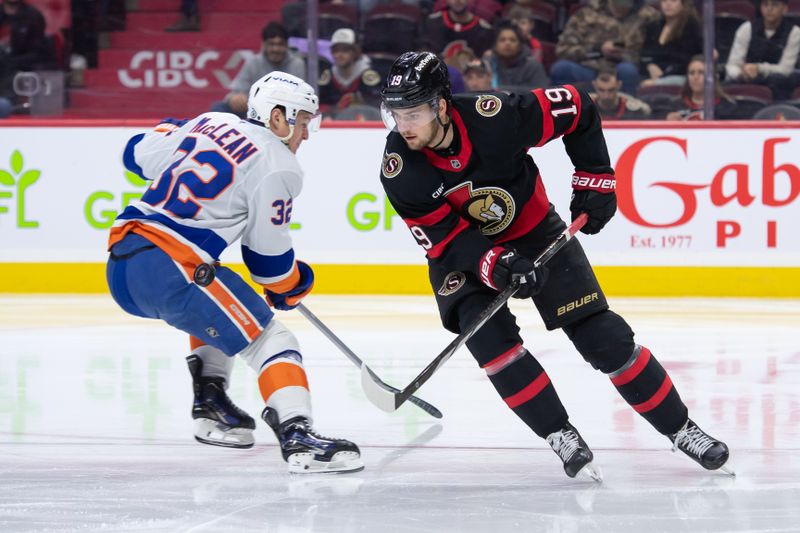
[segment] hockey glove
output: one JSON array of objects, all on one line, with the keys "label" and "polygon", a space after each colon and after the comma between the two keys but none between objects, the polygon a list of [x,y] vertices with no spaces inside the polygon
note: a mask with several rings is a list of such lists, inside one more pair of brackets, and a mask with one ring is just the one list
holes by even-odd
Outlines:
[{"label": "hockey glove", "polygon": [[573,194],[570,205],[571,216],[573,221],[583,212],[587,213],[588,221],[580,231],[586,234],[597,234],[615,214],[617,206],[615,190],[615,179],[613,175],[607,174],[594,174],[576,171],[572,179]]},{"label": "hockey glove", "polygon": [[312,290],[314,282],[314,274],[312,268],[307,264],[301,261],[297,261],[297,268],[300,274],[298,282],[295,286],[284,292],[275,292],[265,288],[265,297],[269,305],[274,308],[285,311],[291,310],[295,308],[306,295]]},{"label": "hockey glove", "polygon": [[498,291],[502,291],[515,280],[520,280],[520,287],[513,296],[514,298],[525,299],[532,297],[540,292],[547,278],[547,270],[544,266],[536,267],[532,261],[518,254],[515,249],[500,247],[494,247],[483,255],[479,269],[481,281],[488,286]]}]

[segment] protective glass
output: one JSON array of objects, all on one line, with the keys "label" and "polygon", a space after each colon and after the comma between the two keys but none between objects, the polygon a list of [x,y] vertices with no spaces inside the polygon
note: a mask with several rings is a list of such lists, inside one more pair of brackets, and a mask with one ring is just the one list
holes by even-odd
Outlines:
[{"label": "protective glass", "polygon": [[386,128],[393,131],[415,129],[421,126],[424,126],[436,119],[437,114],[433,106],[433,101],[412,108],[394,109],[388,108],[385,104],[381,103],[381,113],[384,124]]}]

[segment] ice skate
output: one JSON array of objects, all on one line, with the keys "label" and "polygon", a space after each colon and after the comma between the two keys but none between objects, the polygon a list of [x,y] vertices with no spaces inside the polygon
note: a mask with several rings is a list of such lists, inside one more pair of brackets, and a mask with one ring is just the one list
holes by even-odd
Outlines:
[{"label": "ice skate", "polygon": [[719,469],[731,475],[736,475],[733,471],[724,466],[729,457],[729,451],[726,444],[708,435],[694,423],[690,418],[679,431],[668,436],[673,443],[673,451],[680,450],[695,461],[708,470],[715,470]]},{"label": "ice skate", "polygon": [[288,463],[290,473],[355,472],[364,469],[358,446],[347,440],[324,437],[315,432],[305,417],[296,417],[282,423],[278,422],[278,413],[273,409],[266,407],[262,413],[262,418],[273,429],[279,442],[284,460]]},{"label": "ice skate", "polygon": [[254,419],[233,403],[225,391],[225,379],[220,377],[202,377],[202,361],[197,355],[193,354],[186,358],[193,381],[194,401],[192,411],[192,417],[195,421],[194,434],[197,441],[205,444],[236,448],[251,448],[254,444],[253,431],[255,427]]},{"label": "ice skate", "polygon": [[547,436],[546,440],[551,447],[562,460],[564,464],[564,470],[568,476],[574,478],[580,472],[590,477],[597,482],[602,482],[602,475],[599,469],[593,463],[593,454],[576,429],[571,424],[567,423],[562,429]]}]

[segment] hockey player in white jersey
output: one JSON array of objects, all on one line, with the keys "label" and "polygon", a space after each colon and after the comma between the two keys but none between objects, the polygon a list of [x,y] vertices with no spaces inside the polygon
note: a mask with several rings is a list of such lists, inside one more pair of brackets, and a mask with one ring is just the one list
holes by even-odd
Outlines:
[{"label": "hockey player in white jersey", "polygon": [[[127,313],[148,318],[158,318],[189,334],[193,352],[188,361],[194,387],[195,438],[206,444],[243,448],[252,447],[255,421],[232,402],[226,393],[234,356],[239,354],[257,374],[259,389],[266,405],[261,416],[274,431],[291,472],[345,472],[363,469],[358,446],[346,440],[323,437],[313,430],[309,388],[298,342],[292,333],[274,318],[270,306],[284,310],[293,309],[313,287],[314,275],[310,266],[296,259],[289,232],[293,202],[301,192],[303,173],[294,154],[319,123],[318,97],[307,83],[287,73],[272,72],[253,84],[250,90],[247,121],[227,113],[206,113],[188,121],[165,120],[152,131],[134,136],[127,144],[123,157],[126,168],[152,183],[142,198],[121,212],[110,231],[107,279],[113,298]],[[218,262],[220,252],[240,239],[243,258],[253,280],[264,287],[264,299],[238,275]]]}]

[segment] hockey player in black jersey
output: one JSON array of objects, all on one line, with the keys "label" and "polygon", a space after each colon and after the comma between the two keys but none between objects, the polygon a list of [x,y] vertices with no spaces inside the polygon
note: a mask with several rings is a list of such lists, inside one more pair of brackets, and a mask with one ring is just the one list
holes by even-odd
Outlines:
[{"label": "hockey player in black jersey", "polygon": [[[634,342],[634,332],[620,316],[611,311],[580,244],[573,239],[540,270],[532,261],[566,226],[549,202],[536,164],[527,151],[561,137],[573,165],[571,215],[589,214],[583,233],[597,234],[616,212],[615,180],[596,107],[586,93],[568,85],[516,94],[499,93],[451,95],[446,66],[434,53],[408,52],[397,58],[382,87],[382,111],[387,127],[393,130],[387,137],[380,178],[389,199],[425,251],[429,266],[429,275],[444,326],[456,334],[486,308],[497,293],[518,278],[523,282],[514,297],[533,300],[548,330],[562,328],[586,361],[608,376],[623,398],[679,449],[709,471],[723,467],[729,456],[727,445],[703,432],[688,416],[688,411],[667,373],[649,349]],[[467,341],[467,346],[506,404],[559,455],[570,478],[582,470],[597,477],[592,452],[570,421],[549,377],[534,356],[524,348],[515,318],[506,305]]]}]

